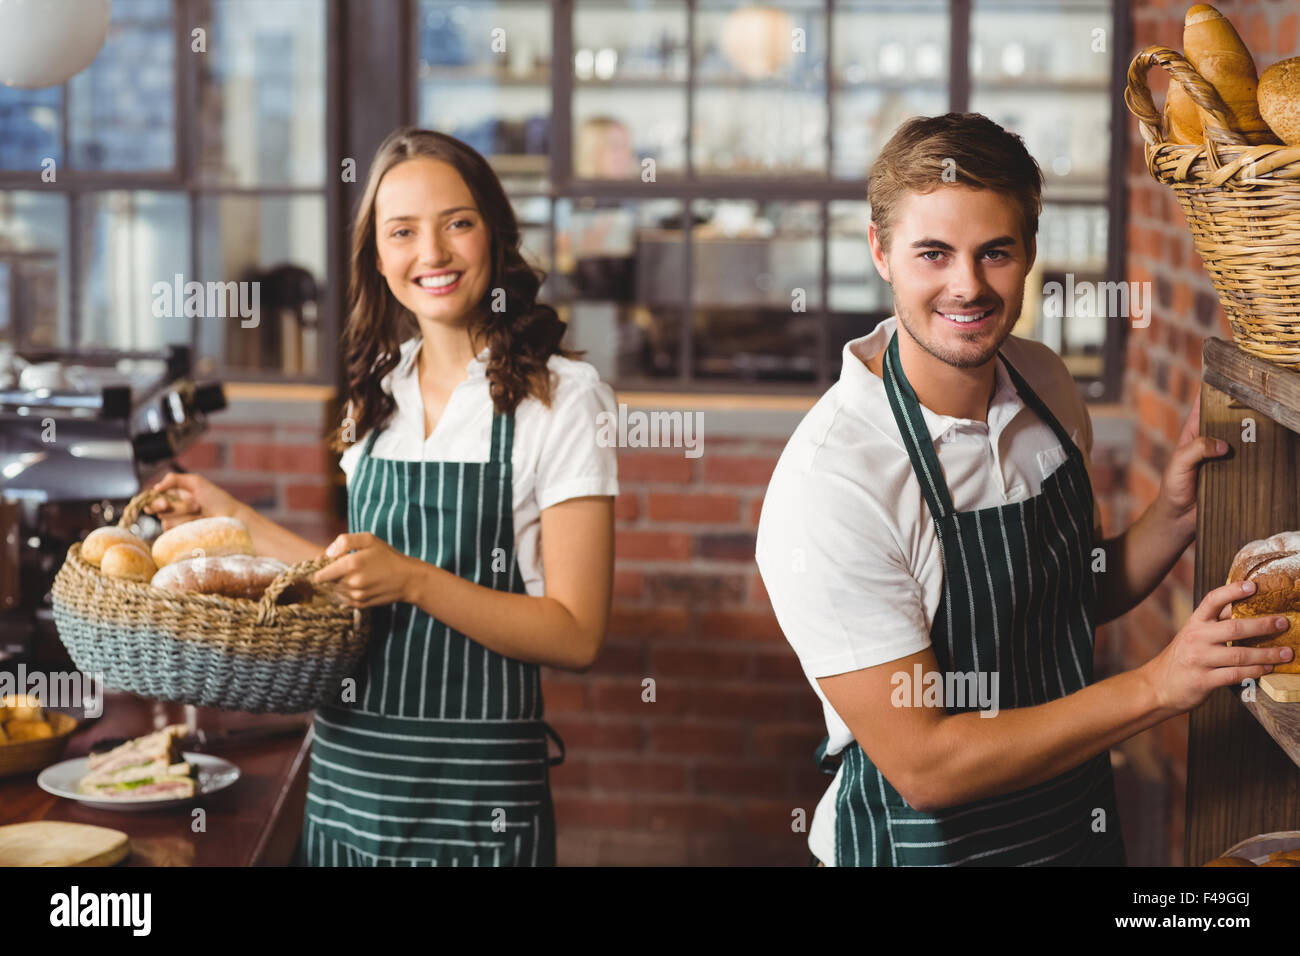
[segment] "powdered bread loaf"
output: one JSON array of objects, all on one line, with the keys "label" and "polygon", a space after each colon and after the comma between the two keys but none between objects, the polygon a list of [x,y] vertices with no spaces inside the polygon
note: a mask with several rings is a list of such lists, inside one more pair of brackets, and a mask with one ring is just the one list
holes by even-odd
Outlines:
[{"label": "powdered bread loaf", "polygon": [[[228,597],[259,600],[268,585],[288,566],[273,557],[235,554],[213,557],[201,557],[173,562],[159,569],[150,582],[152,586],[175,591],[220,594]],[[311,595],[311,585],[300,578],[284,591],[278,603],[286,603],[308,599]]]},{"label": "powdered bread loaf", "polygon": [[1232,618],[1242,618],[1269,615],[1285,616],[1289,621],[1290,627],[1276,636],[1253,638],[1239,642],[1245,645],[1260,647],[1286,646],[1293,649],[1293,660],[1274,664],[1273,673],[1300,673],[1300,531],[1289,531],[1251,542],[1241,548],[1233,560],[1226,584],[1249,580],[1257,586],[1255,592],[1246,598],[1233,602]]},{"label": "powdered bread loaf", "polygon": [[254,546],[248,529],[241,521],[232,517],[209,517],[186,522],[163,533],[153,542],[152,557],[159,570],[177,561],[201,557],[219,557],[231,555],[255,555]]},{"label": "powdered bread loaf", "polygon": [[107,550],[116,544],[126,544],[137,548],[145,554],[149,554],[149,546],[142,540],[127,529],[120,526],[112,525],[96,529],[90,533],[82,543],[80,553],[82,559],[99,568]]},{"label": "powdered bread loaf", "polygon": [[149,582],[157,570],[155,563],[147,552],[131,544],[117,544],[112,546],[105,552],[100,565],[102,574],[109,576],[144,582]]}]

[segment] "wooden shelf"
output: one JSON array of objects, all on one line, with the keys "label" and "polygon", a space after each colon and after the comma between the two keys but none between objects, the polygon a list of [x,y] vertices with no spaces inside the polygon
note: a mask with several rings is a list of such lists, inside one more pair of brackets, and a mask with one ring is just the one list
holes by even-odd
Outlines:
[{"label": "wooden shelf", "polygon": [[[1244,544],[1282,531],[1300,529],[1300,372],[1254,357],[1221,338],[1204,341],[1201,398],[1201,435],[1225,440],[1232,450],[1225,458],[1205,460],[1199,470],[1194,602],[1197,606],[1207,593],[1225,583],[1232,559]],[[1242,703],[1240,686],[1220,688],[1189,715],[1185,857],[1187,865],[1198,866],[1245,838],[1261,833],[1300,828],[1300,704],[1275,702],[1258,688],[1255,703]],[[1255,424],[1254,442],[1243,442],[1243,421],[1249,417]]]}]

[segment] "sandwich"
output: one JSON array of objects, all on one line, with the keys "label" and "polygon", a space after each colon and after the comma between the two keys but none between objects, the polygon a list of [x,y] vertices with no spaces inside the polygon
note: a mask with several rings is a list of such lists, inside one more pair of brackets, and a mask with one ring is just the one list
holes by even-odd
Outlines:
[{"label": "sandwich", "polygon": [[1288,674],[1300,673],[1300,531],[1288,531],[1250,542],[1241,548],[1233,560],[1226,584],[1252,580],[1256,588],[1254,594],[1232,603],[1232,618],[1243,618],[1267,615],[1287,617],[1290,627],[1276,636],[1247,638],[1236,643],[1257,647],[1286,646],[1293,650],[1292,660],[1273,665],[1273,673]]},{"label": "sandwich", "polygon": [[110,799],[156,799],[193,797],[197,791],[192,765],[182,759],[179,740],[189,731],[184,724],[176,724],[147,735],[130,740],[106,752],[89,756],[86,773],[79,782],[78,791],[83,794]]}]

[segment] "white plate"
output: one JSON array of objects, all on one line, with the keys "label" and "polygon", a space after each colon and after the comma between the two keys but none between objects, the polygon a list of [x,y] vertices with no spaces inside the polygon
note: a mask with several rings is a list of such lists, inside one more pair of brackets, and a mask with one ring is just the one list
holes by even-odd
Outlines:
[{"label": "white plate", "polygon": [[104,799],[77,792],[77,785],[87,771],[87,757],[66,760],[45,769],[37,778],[38,785],[45,791],[95,808],[123,811],[141,811],[182,806],[230,786],[240,777],[240,771],[235,764],[215,756],[188,752],[182,754],[183,759],[195,765],[194,773],[197,781],[196,792],[193,797],[159,797]]},{"label": "white plate", "polygon": [[1254,836],[1236,844],[1222,855],[1227,856],[1242,856],[1257,864],[1267,862],[1270,852],[1285,851],[1300,848],[1300,831],[1280,831]]}]

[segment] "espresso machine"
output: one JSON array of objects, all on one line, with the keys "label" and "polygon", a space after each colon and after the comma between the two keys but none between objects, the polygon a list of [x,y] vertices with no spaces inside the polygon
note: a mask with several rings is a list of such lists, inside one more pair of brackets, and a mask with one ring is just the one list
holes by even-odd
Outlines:
[{"label": "espresso machine", "polygon": [[[207,429],[207,416],[227,406],[222,385],[192,380],[191,349],[175,344],[161,351],[79,350],[25,350],[20,354],[0,353],[0,670],[18,665],[71,665],[54,626],[49,590],[70,546],[99,526],[116,523],[129,499],[170,471],[184,471],[173,461]],[[155,517],[141,514],[135,532],[147,540],[162,528]]]}]

